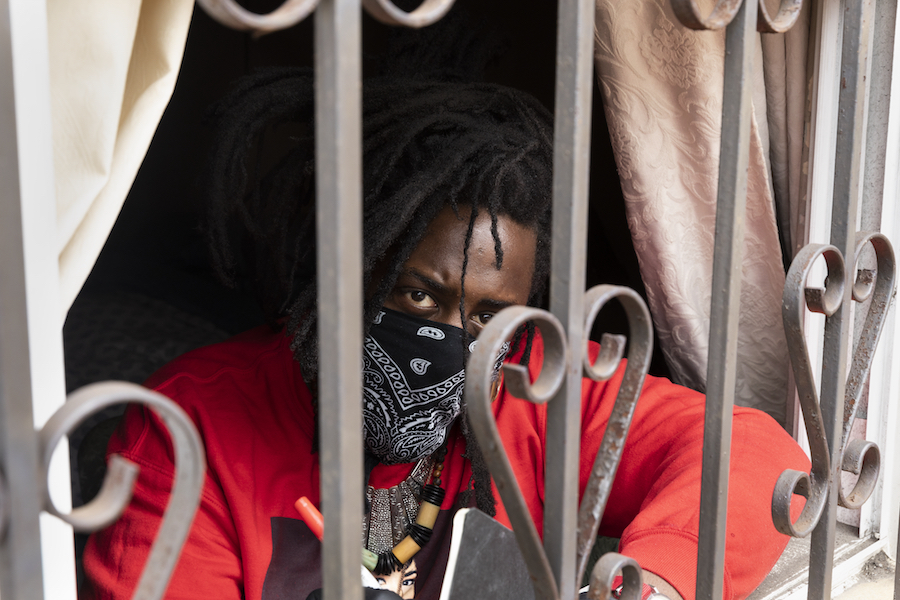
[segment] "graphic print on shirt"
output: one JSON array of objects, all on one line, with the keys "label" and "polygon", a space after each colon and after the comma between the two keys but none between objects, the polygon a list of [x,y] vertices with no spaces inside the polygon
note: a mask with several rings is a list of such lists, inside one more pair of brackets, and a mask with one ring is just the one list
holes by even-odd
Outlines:
[{"label": "graphic print on shirt", "polygon": [[[261,600],[305,600],[312,591],[321,587],[321,543],[302,520],[284,517],[272,517],[270,521],[272,537],[272,555],[263,586]],[[393,591],[405,599],[438,600],[449,553],[450,532],[454,510],[441,510],[434,527],[432,539],[404,568],[386,576],[377,576],[384,587]]]},{"label": "graphic print on shirt", "polygon": [[407,564],[388,575],[382,576],[375,576],[382,589],[386,589],[395,593],[405,600],[416,598],[415,593],[415,584],[418,574],[416,561],[414,557]]}]

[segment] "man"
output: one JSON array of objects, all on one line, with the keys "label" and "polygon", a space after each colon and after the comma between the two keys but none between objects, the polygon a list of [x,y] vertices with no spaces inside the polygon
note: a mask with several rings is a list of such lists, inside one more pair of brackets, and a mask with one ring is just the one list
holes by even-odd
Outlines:
[{"label": "man", "polygon": [[[452,515],[459,507],[472,505],[508,523],[467,422],[462,390],[467,346],[494,314],[508,305],[539,303],[548,271],[553,119],[531,96],[495,85],[385,80],[369,83],[364,94],[364,265],[366,334],[363,365],[367,498],[363,544],[378,559],[374,571],[385,581],[399,576],[417,598],[438,598],[447,558]],[[236,219],[243,224],[256,278],[278,327],[253,330],[222,344],[194,351],[164,368],[147,383],[179,403],[197,423],[210,463],[200,508],[169,589],[168,598],[304,598],[320,585],[320,545],[292,507],[304,495],[319,505],[316,410],[317,339],[311,137],[300,135],[295,146],[263,184],[249,183],[244,162],[253,151],[245,141],[284,120],[311,118],[310,77],[282,71],[260,75],[238,88],[219,108],[226,124],[212,171],[210,237],[221,274],[232,277],[237,264],[230,235]],[[671,597],[694,598],[704,397],[662,379],[647,378],[600,533],[621,538],[620,552],[638,559],[648,579]],[[734,423],[724,597],[743,598],[763,579],[788,540],[771,523],[770,504],[775,481],[785,468],[808,469],[804,454],[773,420],[759,411],[737,408]],[[109,447],[142,466],[133,501],[120,521],[92,538],[85,556],[88,598],[130,598],[167,500],[173,467],[171,449],[162,423],[144,409],[131,409]],[[543,519],[546,408],[512,397],[501,384],[492,408],[506,449],[538,529]],[[580,481],[584,488],[621,380],[622,369],[608,382],[584,381]],[[512,339],[508,359],[539,369],[544,354],[539,334],[526,327]],[[411,567],[416,577],[402,579]]]}]

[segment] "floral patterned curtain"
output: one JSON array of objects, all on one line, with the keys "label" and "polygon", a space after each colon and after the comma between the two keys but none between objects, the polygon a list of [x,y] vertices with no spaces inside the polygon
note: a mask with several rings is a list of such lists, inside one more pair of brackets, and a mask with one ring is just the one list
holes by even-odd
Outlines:
[{"label": "floral patterned curtain", "polygon": [[[705,387],[723,84],[724,32],[697,32],[680,25],[667,0],[640,0],[633,2],[597,0],[595,61],[626,206],[629,225],[662,349],[676,382],[702,391]],[[798,198],[806,84],[805,36],[805,24],[795,25],[799,32],[766,40],[766,64],[762,40],[757,48],[743,268],[736,403],[761,408],[784,424],[786,415],[789,362],[781,321],[781,297],[785,274],[777,214],[787,223]],[[785,61],[785,54],[791,54],[790,66]]]}]

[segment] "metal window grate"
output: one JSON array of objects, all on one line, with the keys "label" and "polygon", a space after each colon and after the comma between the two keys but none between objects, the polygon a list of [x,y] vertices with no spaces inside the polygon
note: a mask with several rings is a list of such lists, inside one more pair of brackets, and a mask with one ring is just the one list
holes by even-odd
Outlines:
[{"label": "metal window grate", "polygon": [[[513,521],[540,598],[575,598],[590,541],[596,534],[622,445],[648,364],[652,338],[648,311],[635,292],[606,285],[584,293],[584,278],[594,20],[594,0],[559,1],[554,174],[553,243],[550,312],[514,306],[493,319],[471,360],[467,388],[482,444],[495,479],[505,481],[503,500]],[[813,468],[810,473],[786,472],[779,481],[772,509],[776,527],[797,537],[812,532],[809,598],[829,598],[837,506],[859,506],[872,492],[880,460],[876,445],[849,441],[849,433],[894,289],[894,258],[889,241],[877,231],[880,204],[863,204],[863,232],[856,231],[863,176],[866,69],[873,20],[862,0],[847,0],[844,22],[831,245],[809,245],[798,253],[786,278],[784,316],[792,362],[811,443]],[[197,0],[214,17],[229,27],[266,32],[286,28],[314,13],[316,36],[317,216],[318,238],[322,494],[326,514],[323,573],[325,600],[360,598],[358,517],[362,513],[359,362],[361,331],[361,250],[360,3],[356,0],[288,0],[270,15],[253,15],[230,0]],[[160,556],[175,557],[196,506],[203,469],[203,451],[191,422],[170,402],[140,388],[103,384],[77,392],[33,439],[28,364],[8,358],[29,340],[22,307],[25,274],[16,155],[0,160],[8,190],[0,208],[0,248],[4,255],[0,306],[0,594],[7,599],[42,597],[38,517],[41,507],[86,531],[115,520],[129,497],[134,471],[120,462],[110,472],[118,480],[91,504],[66,515],[55,508],[45,491],[50,452],[67,431],[94,412],[121,398],[146,402],[164,417],[179,449],[179,486],[170,510],[182,523],[164,528],[157,541]],[[700,15],[693,0],[672,0],[675,12],[686,26],[696,29],[726,29],[726,54],[713,288],[725,291],[712,298],[697,588],[698,598],[721,598],[723,589],[726,506],[733,397],[750,123],[750,83],[756,31],[781,32],[791,27],[801,9],[799,0],[785,0],[773,18],[765,2],[721,0],[707,17]],[[547,363],[534,385],[508,374],[509,385],[534,402],[548,402],[546,507],[543,545],[517,492],[490,415],[488,389],[496,348],[526,319],[543,324]],[[615,297],[625,306],[631,328],[630,363],[579,515],[577,475],[581,377],[607,378],[625,350],[622,337],[604,337],[604,353],[596,365],[585,363],[586,336],[599,309]],[[381,22],[419,28],[442,18],[453,0],[427,0],[411,14],[399,10],[388,0],[362,0],[362,6]],[[0,110],[6,123],[16,122],[12,27],[17,21],[6,19],[0,44]],[[821,397],[817,394],[802,325],[807,309],[827,315]],[[149,566],[139,598],[160,598],[174,564]],[[597,595],[618,570],[635,566],[627,561],[600,562],[591,579]],[[807,277],[817,257],[827,260],[829,276],[825,290],[808,288]],[[807,496],[809,503],[798,521],[790,520],[789,503],[795,492]],[[841,470],[859,474],[858,486],[845,495],[839,488]],[[857,265],[863,248],[870,247],[876,260],[874,273]],[[884,162],[867,161],[866,182],[883,178]],[[877,34],[893,43],[892,16],[879,20]],[[18,147],[15,127],[0,131],[6,148]],[[858,314],[853,336],[851,303],[869,302]]]}]

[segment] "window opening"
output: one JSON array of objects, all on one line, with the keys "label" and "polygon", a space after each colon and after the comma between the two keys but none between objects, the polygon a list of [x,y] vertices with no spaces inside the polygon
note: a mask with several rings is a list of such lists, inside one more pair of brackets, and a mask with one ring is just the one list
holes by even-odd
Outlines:
[{"label": "window opening", "polygon": [[[850,330],[849,305],[873,296],[886,309],[893,287],[893,258],[883,235],[870,234],[861,241],[873,248],[878,270],[874,286],[854,273],[857,198],[861,184],[860,163],[865,87],[865,64],[858,54],[867,47],[868,30],[862,26],[863,4],[849,12],[845,22],[843,79],[852,82],[841,91],[842,121],[838,136],[838,157],[832,237],[833,248],[811,248],[798,263],[797,288],[786,291],[786,297],[830,315],[826,330],[826,362],[822,394],[824,419],[818,424],[819,432],[829,430],[827,451],[814,453],[814,468],[825,469],[810,480],[805,474],[785,478],[782,490],[787,496],[803,487],[813,507],[818,485],[840,471],[839,462],[852,452],[874,461],[871,445],[844,446],[870,361],[851,355],[848,345]],[[729,444],[729,401],[733,386],[736,290],[740,283],[730,276],[739,266],[742,161],[746,165],[746,144],[739,144],[733,159],[723,152],[720,197],[737,199],[730,207],[720,201],[717,238],[722,240],[717,252],[725,252],[715,280],[731,290],[719,309],[713,308],[713,330],[721,333],[715,355],[729,358],[711,363],[706,445],[711,466],[704,470],[703,530],[711,533],[701,538],[699,585],[701,596],[721,596],[724,506],[715,500],[728,485],[721,477],[720,458]],[[320,159],[320,193],[329,198],[348,198],[347,207],[335,202],[336,211],[329,216],[319,210],[323,231],[352,231],[359,215],[357,190],[347,182],[357,181],[358,157],[340,153],[336,140],[358,138],[358,101],[353,92],[361,74],[358,7],[348,4],[326,4],[316,9],[319,92],[319,126],[332,127],[334,135],[320,136],[319,157],[331,156],[330,165]],[[576,232],[586,224],[587,134],[590,117],[590,92],[573,95],[590,73],[591,12],[583,5],[563,10],[562,54],[575,59],[559,72],[556,103],[573,109],[568,118],[561,118],[557,133],[557,145],[578,149],[569,157],[558,157],[555,219],[573,221],[563,230]],[[556,402],[550,418],[550,447],[561,449],[558,456],[549,459],[561,475],[558,486],[549,478],[548,485],[569,491],[548,500],[548,512],[556,516],[545,524],[544,589],[548,598],[557,595],[556,581],[561,582],[561,596],[572,596],[575,578],[568,576],[576,561],[572,554],[575,518],[571,496],[572,446],[564,443],[574,429],[581,374],[569,374],[569,403]],[[717,26],[728,22],[731,63],[726,63],[726,95],[726,112],[724,140],[745,140],[749,126],[749,94],[739,81],[746,77],[755,25],[755,4],[745,1],[734,15],[713,14]],[[344,515],[340,520],[326,514],[331,547],[340,549],[331,556],[326,550],[326,589],[345,598],[358,593],[358,574],[347,568],[351,554],[358,553],[357,527],[348,525],[358,510],[359,489],[344,478],[324,493],[340,502]],[[810,598],[830,595],[835,502],[833,497],[840,493],[843,505],[860,502],[826,485],[817,493],[833,496],[802,525],[820,524],[813,534]],[[550,307],[562,320],[560,338],[580,339],[582,324],[580,285],[551,287]],[[323,465],[326,469],[360,471],[357,446],[342,441],[340,422],[347,417],[339,411],[323,417],[323,423],[333,422],[336,442],[323,445]],[[358,353],[359,324],[347,320],[338,309],[332,316],[338,344],[332,349],[324,348],[336,364],[353,349]],[[805,290],[801,263],[820,254],[831,259],[829,283],[823,292]],[[555,244],[554,272],[570,271],[569,280],[580,281],[584,271],[584,249],[576,243],[564,251],[562,244]],[[334,244],[332,263],[320,262],[320,272],[342,264],[337,273],[358,272],[354,248]],[[62,432],[78,419],[65,417],[78,411],[79,402],[72,402],[44,432],[50,448]],[[354,387],[341,391],[353,377],[352,370],[332,374],[335,409],[340,399],[359,396]],[[361,295],[358,285],[343,288],[353,277],[324,278],[336,287],[326,297],[336,301]],[[847,420],[840,419],[847,364],[856,378],[847,383],[850,414]],[[881,327],[876,319],[864,328],[860,345],[870,353],[878,335],[864,335]],[[676,3],[676,10],[684,21],[699,27],[711,25],[684,8],[688,4]],[[392,18],[389,8],[372,0],[372,9],[382,20]],[[430,1],[422,7],[440,13],[440,1]],[[807,344],[802,336],[793,343],[794,355]],[[793,529],[789,516],[781,515],[780,528]],[[322,260],[329,260],[324,241],[319,245]],[[582,197],[575,213],[570,197]],[[768,21],[771,28],[785,27],[786,18],[780,23]],[[547,342],[549,351],[566,342]],[[348,249],[351,256],[349,267],[342,257]],[[534,556],[544,555],[538,544],[534,546]],[[726,118],[731,107],[740,118]],[[809,421],[816,412],[806,405]],[[349,313],[359,314],[358,307],[350,306]],[[547,321],[547,332],[556,326]],[[299,13],[300,2],[291,5]],[[844,287],[837,289],[843,275]],[[75,512],[68,520],[78,520]]]}]

